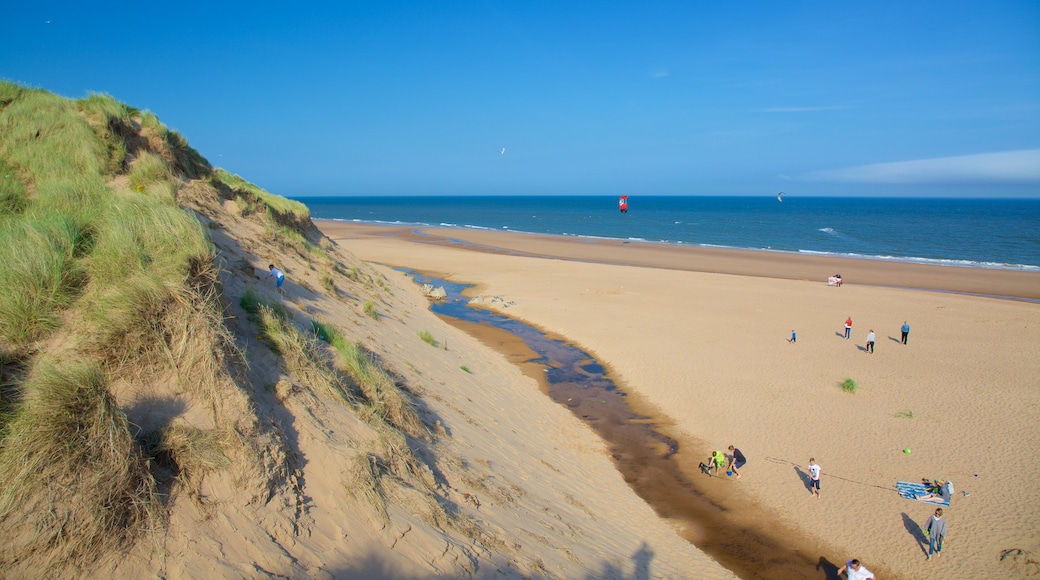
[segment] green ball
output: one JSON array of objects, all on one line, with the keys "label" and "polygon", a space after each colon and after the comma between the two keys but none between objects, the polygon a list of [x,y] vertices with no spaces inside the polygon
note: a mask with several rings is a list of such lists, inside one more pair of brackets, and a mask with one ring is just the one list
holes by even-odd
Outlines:
[{"label": "green ball", "polygon": [[911,454],[911,449],[909,448],[904,448],[903,451],[903,453],[908,455]]}]

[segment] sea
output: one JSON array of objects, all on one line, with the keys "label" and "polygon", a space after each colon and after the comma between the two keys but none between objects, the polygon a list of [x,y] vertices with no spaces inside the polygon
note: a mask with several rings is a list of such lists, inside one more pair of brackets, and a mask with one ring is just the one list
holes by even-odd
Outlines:
[{"label": "sea", "polygon": [[621,213],[617,196],[402,196],[372,197],[350,196],[346,197],[295,197],[309,207],[313,218],[375,224],[432,226],[650,242],[691,246],[722,247],[972,267],[1040,271],[1040,199],[963,199],[812,197],[777,197],[629,196],[627,213]]}]

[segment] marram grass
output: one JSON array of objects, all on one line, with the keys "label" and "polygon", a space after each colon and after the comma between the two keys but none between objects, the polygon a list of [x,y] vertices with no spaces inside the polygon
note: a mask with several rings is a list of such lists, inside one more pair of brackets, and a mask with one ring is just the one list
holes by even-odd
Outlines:
[{"label": "marram grass", "polygon": [[[186,180],[209,172],[208,165],[179,135],[166,129],[154,115],[142,113],[98,94],[78,102],[0,81],[0,288],[0,361],[19,370],[13,377],[5,367],[5,392],[17,391],[23,396],[3,403],[4,422],[0,437],[0,530],[7,542],[0,554],[0,569],[30,568],[42,575],[80,574],[107,551],[121,549],[161,529],[165,520],[146,454],[108,389],[113,380],[154,379],[156,360],[174,366],[186,389],[192,384],[216,404],[214,380],[228,381],[221,350],[231,343],[222,334],[222,305],[214,297],[215,271],[200,266],[214,261],[211,243],[195,217],[177,206],[175,194]],[[211,434],[171,431],[168,438],[181,463],[197,473],[227,465]],[[16,532],[35,528],[34,535]]]},{"label": "marram grass", "polygon": [[[206,228],[178,205],[178,195],[190,196],[184,185],[228,185],[246,210],[266,214],[270,232],[282,243],[322,257],[331,248],[311,245],[304,234],[310,216],[305,205],[272,195],[236,176],[212,168],[181,135],[163,125],[155,114],[126,106],[105,95],[92,95],[78,102],[0,80],[0,289],[0,361],[4,366],[4,391],[22,395],[0,404],[0,531],[5,537],[0,570],[27,569],[47,576],[90,575],[90,566],[108,553],[127,549],[137,540],[162,537],[166,510],[149,466],[165,462],[188,484],[239,459],[248,460],[250,414],[230,415],[235,386],[226,357],[235,357],[235,344],[223,319],[225,305],[214,266],[215,252]],[[295,381],[343,402],[369,421],[377,435],[371,449],[359,450],[368,467],[369,485],[384,486],[383,501],[399,501],[400,486],[428,486],[426,471],[408,447],[409,437],[425,437],[425,429],[406,394],[373,354],[331,329],[322,339],[331,341],[332,350],[297,328],[289,311],[266,291],[246,290],[240,302]],[[186,397],[207,402],[218,428],[206,430],[175,421],[141,434],[119,407],[109,385],[130,383],[145,386],[163,380]]]}]

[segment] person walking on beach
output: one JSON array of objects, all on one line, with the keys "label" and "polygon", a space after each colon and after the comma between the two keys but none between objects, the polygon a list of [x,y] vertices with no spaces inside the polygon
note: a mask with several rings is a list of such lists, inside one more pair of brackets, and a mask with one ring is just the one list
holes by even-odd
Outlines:
[{"label": "person walking on beach", "polygon": [[269,273],[265,280],[274,277],[276,282],[276,286],[279,292],[284,296],[286,293],[282,287],[285,277],[284,273],[277,268],[273,264],[269,264]]},{"label": "person walking on beach", "polygon": [[858,559],[852,559],[846,563],[846,565],[839,569],[838,574],[839,578],[845,578],[848,580],[875,580],[875,575],[863,566]]},{"label": "person walking on beach", "polygon": [[821,467],[817,464],[815,462],[814,458],[810,458],[808,466],[810,481],[810,492],[814,497],[819,498]]},{"label": "person walking on beach", "polygon": [[851,316],[850,318],[849,316],[845,322],[844,329],[845,334],[844,336],[845,340],[850,340],[852,324]]},{"label": "person walking on beach", "polygon": [[797,336],[795,330],[792,330],[790,339],[787,341],[790,343],[796,343]]},{"label": "person walking on beach", "polygon": [[742,478],[738,470],[748,462],[742,452],[733,445],[729,445],[728,449],[731,453],[731,456],[727,470],[732,472],[736,477],[738,479]]},{"label": "person walking on beach", "polygon": [[937,508],[926,525],[925,532],[929,537],[929,548],[927,560],[931,559],[933,553],[938,557],[941,553],[946,533],[946,521],[943,517],[943,508]]},{"label": "person walking on beach", "polygon": [[871,329],[868,334],[866,340],[866,352],[873,354],[874,353],[875,337],[875,332]]},{"label": "person walking on beach", "polygon": [[907,321],[904,322],[901,328],[901,343],[905,345],[908,344],[908,336],[910,331],[910,327]]}]

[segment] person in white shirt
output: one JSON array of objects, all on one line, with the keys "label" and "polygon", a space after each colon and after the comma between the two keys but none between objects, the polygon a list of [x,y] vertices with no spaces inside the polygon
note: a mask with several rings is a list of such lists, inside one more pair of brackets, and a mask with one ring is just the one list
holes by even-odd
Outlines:
[{"label": "person in white shirt", "polygon": [[272,264],[269,267],[269,273],[265,280],[269,279],[273,277],[275,280],[277,289],[282,295],[286,294],[284,289],[282,287],[285,277],[284,273]]},{"label": "person in white shirt", "polygon": [[818,498],[819,496],[821,467],[817,464],[815,462],[814,458],[810,458],[808,466],[810,481],[810,490],[813,495]]},{"label": "person in white shirt", "polygon": [[871,329],[867,335],[866,344],[866,352],[873,354],[874,353],[875,335],[874,331]]},{"label": "person in white shirt", "polygon": [[[876,580],[874,574],[867,569],[860,563],[858,559],[852,559],[838,571],[838,576],[841,577],[847,578],[847,580]],[[846,572],[848,576],[843,576]]]}]

